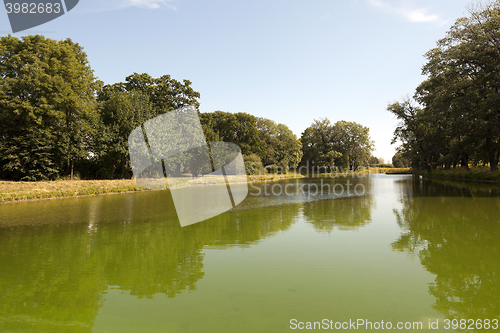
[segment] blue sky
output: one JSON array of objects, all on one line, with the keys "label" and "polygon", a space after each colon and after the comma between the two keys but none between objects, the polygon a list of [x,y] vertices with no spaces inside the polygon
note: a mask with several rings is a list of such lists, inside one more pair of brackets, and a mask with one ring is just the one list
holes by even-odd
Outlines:
[{"label": "blue sky", "polygon": [[[248,113],[288,125],[297,136],[316,119],[326,117],[333,122],[340,120],[354,121],[368,127],[376,148],[374,155],[389,160],[396,149],[390,143],[397,122],[394,116],[386,111],[387,104],[413,94],[416,87],[424,78],[421,74],[421,68],[425,61],[424,55],[446,32],[458,17],[465,16],[470,0],[322,0],[300,1],[291,0],[249,1],[214,0],[210,1],[176,0],[80,0],[79,4],[66,15],[40,26],[12,35],[18,37],[30,34],[42,34],[51,39],[71,39],[83,46],[97,77],[107,83],[120,82],[134,72],[147,73],[156,78],[167,73],[177,80],[189,79],[201,96],[201,112],[211,112],[217,110]],[[11,31],[6,12],[0,13],[0,35],[8,35]]]}]

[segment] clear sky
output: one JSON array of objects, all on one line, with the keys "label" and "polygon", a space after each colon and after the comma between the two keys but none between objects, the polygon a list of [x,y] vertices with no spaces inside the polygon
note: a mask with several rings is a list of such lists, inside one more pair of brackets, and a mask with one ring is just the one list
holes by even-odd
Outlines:
[{"label": "clear sky", "polygon": [[[79,4],[64,16],[40,26],[12,35],[18,37],[30,34],[42,34],[51,39],[71,39],[83,46],[97,77],[106,83],[120,82],[134,72],[147,73],[156,78],[167,73],[177,80],[190,79],[194,89],[200,92],[201,112],[211,112],[217,110],[232,112],[245,112],[286,124],[297,136],[316,119],[326,117],[333,122],[340,120],[354,121],[370,128],[371,137],[375,142],[375,156],[390,160],[396,147],[390,145],[392,134],[397,122],[394,116],[386,111],[387,104],[413,94],[416,87],[424,78],[421,74],[421,68],[425,61],[424,55],[446,32],[458,17],[465,16],[470,0],[267,0],[238,1],[220,0],[203,1],[183,0],[80,0]],[[6,12],[0,13],[0,35],[8,35],[11,31]]]}]

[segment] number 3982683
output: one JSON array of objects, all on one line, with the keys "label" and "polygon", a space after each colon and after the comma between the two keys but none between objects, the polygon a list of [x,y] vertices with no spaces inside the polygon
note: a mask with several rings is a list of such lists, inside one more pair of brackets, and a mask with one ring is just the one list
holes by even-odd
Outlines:
[{"label": "number 3982683", "polygon": [[57,14],[61,12],[61,3],[37,3],[39,4],[33,3],[5,3],[7,14],[13,13],[18,14],[18,13],[29,14],[37,14],[46,13],[48,14],[55,13]]}]

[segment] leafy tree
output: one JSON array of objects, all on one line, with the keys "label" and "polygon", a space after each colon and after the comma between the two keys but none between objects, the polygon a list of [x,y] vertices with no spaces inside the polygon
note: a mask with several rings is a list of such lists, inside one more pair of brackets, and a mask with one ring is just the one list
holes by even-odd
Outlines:
[{"label": "leafy tree", "polygon": [[401,121],[394,132],[393,144],[399,141],[402,143],[400,150],[404,156],[412,161],[412,166],[416,168],[426,168],[430,173],[433,153],[433,141],[429,138],[432,124],[425,120],[423,109],[419,106],[415,105],[414,101],[408,98],[403,101],[390,104],[387,109],[391,112],[395,114],[397,118]]},{"label": "leafy tree", "polygon": [[191,105],[198,109],[199,103],[200,93],[195,91],[191,86],[192,83],[188,80],[183,80],[182,83],[174,79],[169,75],[164,75],[158,78],[154,78],[146,73],[139,74],[135,73],[126,77],[125,82],[122,82],[106,86],[102,91],[99,97],[100,100],[106,100],[113,92],[120,91],[124,92],[139,91],[148,97],[153,106],[156,115],[175,110],[182,107]]},{"label": "leafy tree", "polygon": [[129,161],[128,150],[128,137],[133,130],[152,117],[153,112],[151,104],[148,97],[139,91],[132,91],[130,92],[116,92],[109,97],[109,99],[102,103],[101,110],[101,114],[103,126],[100,137],[96,138],[104,148],[99,157],[109,163],[111,167],[111,178],[114,178],[115,167],[119,164],[121,172],[121,178],[124,178],[126,167]]},{"label": "leafy tree", "polygon": [[336,150],[335,149],[334,144],[336,141],[335,134],[331,122],[326,118],[321,118],[318,120],[314,120],[313,124],[304,131],[301,136],[302,148],[303,153],[302,164],[306,164],[308,162],[319,167],[333,167],[335,164],[335,159],[342,158],[342,153]]},{"label": "leafy tree", "polygon": [[415,99],[420,105],[414,108],[414,113],[411,117],[404,116],[404,109],[409,110],[407,101],[390,105],[388,109],[401,119],[403,125],[396,129],[395,136],[403,142],[402,152],[413,161],[414,166],[427,168],[428,172],[439,165],[443,165],[447,168],[458,163],[468,170],[469,161],[489,163],[491,171],[497,170],[500,156],[500,0],[489,4],[469,8],[469,17],[459,18],[447,33],[446,37],[439,40],[436,47],[426,53],[427,62],[422,73],[428,77],[417,89]]},{"label": "leafy tree", "polygon": [[[212,113],[201,113],[200,118],[202,125],[211,129],[212,135],[222,141],[235,143],[240,147],[243,154],[248,155],[253,153],[262,157],[265,154],[266,146],[265,142],[260,139],[257,124],[257,119],[256,117],[246,113],[232,113],[220,111],[216,111]],[[204,134],[208,134],[206,130]]]},{"label": "leafy tree", "polygon": [[333,125],[334,134],[336,132],[336,142],[334,142],[337,151],[342,152],[342,157],[337,161],[337,165],[341,165],[344,167],[349,167],[353,170],[356,170],[359,166],[368,165],[374,143],[370,138],[368,128],[354,122],[339,121]]},{"label": "leafy tree", "polygon": [[74,160],[89,158],[90,139],[95,129],[92,126],[96,115],[95,100],[95,92],[99,85],[94,76],[82,47],[68,39],[61,41],[52,40],[39,35],[17,38],[10,36],[0,38],[0,173],[2,178],[21,180],[31,180],[52,179],[64,172],[73,175]]},{"label": "leafy tree", "polygon": [[277,124],[273,121],[265,118],[257,118],[257,124],[260,139],[267,145],[265,156],[262,158],[264,165],[279,165],[283,170],[287,170],[289,166],[297,166],[302,157],[301,143],[289,128],[283,124]]},{"label": "leafy tree", "polygon": [[380,163],[378,158],[372,155],[373,156],[370,156],[369,160],[369,164],[372,165],[378,164]]},{"label": "leafy tree", "polygon": [[350,168],[354,170],[363,165],[367,165],[373,149],[373,141],[371,141],[368,128],[354,122],[339,121],[333,125],[328,119],[324,118],[325,119],[315,120],[312,125],[303,132],[301,139],[304,155],[302,161],[302,165],[308,161],[319,167],[327,167],[340,166],[344,168]]},{"label": "leafy tree", "polygon": [[260,157],[258,155],[254,154],[249,154],[251,155],[244,155],[244,161],[246,173],[248,175],[261,175],[265,174],[265,170]]},{"label": "leafy tree", "polygon": [[401,152],[397,152],[392,158],[392,163],[395,168],[405,168],[410,167],[410,161],[404,158]]},{"label": "leafy tree", "polygon": [[[100,109],[103,128],[101,132],[105,135],[98,139],[100,149],[99,156],[99,161],[101,165],[100,176],[113,178],[116,166],[120,165],[121,178],[124,177],[130,163],[128,153],[128,136],[132,130],[146,121],[162,114],[190,105],[198,108],[200,94],[192,89],[190,80],[184,80],[182,84],[168,75],[164,75],[158,78],[154,78],[145,73],[141,74],[135,73],[126,78],[124,82],[104,86],[98,94],[98,100],[101,105]],[[170,162],[167,167],[169,171],[178,175],[184,172],[190,172],[197,174],[200,170],[188,170],[187,166],[188,162],[187,157],[183,155]],[[210,128],[205,126],[205,133],[210,136],[209,141],[219,141],[214,132],[210,132]]]}]

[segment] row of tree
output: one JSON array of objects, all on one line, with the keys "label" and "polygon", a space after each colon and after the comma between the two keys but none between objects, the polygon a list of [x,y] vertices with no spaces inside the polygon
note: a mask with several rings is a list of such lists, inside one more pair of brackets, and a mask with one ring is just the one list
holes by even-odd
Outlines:
[{"label": "row of tree", "polygon": [[423,68],[423,73],[428,78],[419,85],[413,98],[409,98],[389,105],[388,110],[396,115],[401,122],[395,131],[393,143],[398,141],[402,143],[399,149],[403,156],[411,161],[413,167],[430,170],[441,166],[446,168],[461,165],[468,170],[469,164],[478,165],[489,165],[492,172],[498,169],[500,152],[500,0],[488,4],[469,8],[469,16],[458,19],[448,32],[445,38],[439,40],[436,47],[425,54],[427,61]]},{"label": "row of tree", "polygon": [[[16,38],[9,36],[0,38],[0,179],[35,180],[51,179],[78,174],[82,179],[127,178],[132,176],[128,151],[128,137],[132,131],[146,121],[164,113],[189,105],[199,109],[199,93],[193,89],[189,80],[178,81],[167,75],[155,78],[147,74],[135,73],[125,78],[125,82],[105,85],[95,77],[82,47],[69,39],[62,41],[51,40],[39,35]],[[239,144],[248,165],[253,165],[270,166],[269,170],[286,169],[300,165],[335,166],[355,169],[362,165],[367,165],[373,145],[369,138],[368,128],[355,123],[341,121],[333,125],[326,119],[315,121],[298,139],[286,125],[245,113],[233,113],[217,111],[210,113],[198,113],[207,142],[225,141]],[[178,165],[179,172],[188,172]]]}]

